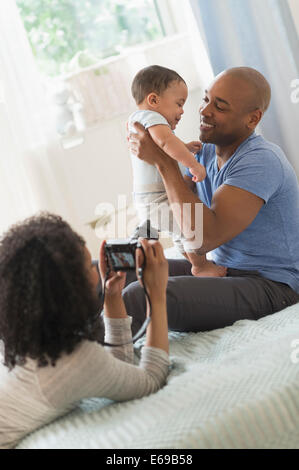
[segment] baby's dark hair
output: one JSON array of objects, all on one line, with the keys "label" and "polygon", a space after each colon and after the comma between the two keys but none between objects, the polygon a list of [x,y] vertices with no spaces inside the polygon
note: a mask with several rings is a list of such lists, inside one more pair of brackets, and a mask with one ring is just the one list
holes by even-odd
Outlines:
[{"label": "baby's dark hair", "polygon": [[4,345],[4,363],[10,370],[16,365],[23,365],[28,358],[36,360],[39,366],[54,365],[62,353],[71,353],[82,339],[94,340],[94,330],[97,318],[98,300],[88,275],[86,265],[85,242],[61,217],[46,213],[41,213],[13,226],[2,238],[0,244],[0,338]]},{"label": "baby's dark hair", "polygon": [[143,102],[147,95],[154,92],[160,95],[165,91],[171,82],[176,81],[181,81],[185,83],[184,79],[176,72],[170,69],[157,65],[153,65],[144,68],[139,71],[135,77],[132,83],[131,89],[133,97],[138,105]]}]

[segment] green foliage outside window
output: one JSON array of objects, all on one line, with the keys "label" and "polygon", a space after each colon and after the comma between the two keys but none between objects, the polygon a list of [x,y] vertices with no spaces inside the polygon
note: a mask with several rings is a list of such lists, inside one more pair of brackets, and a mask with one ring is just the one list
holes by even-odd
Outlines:
[{"label": "green foliage outside window", "polygon": [[49,76],[55,76],[68,73],[93,64],[104,58],[121,53],[125,48],[161,38],[163,34],[154,0],[16,0],[34,54],[42,72]]}]

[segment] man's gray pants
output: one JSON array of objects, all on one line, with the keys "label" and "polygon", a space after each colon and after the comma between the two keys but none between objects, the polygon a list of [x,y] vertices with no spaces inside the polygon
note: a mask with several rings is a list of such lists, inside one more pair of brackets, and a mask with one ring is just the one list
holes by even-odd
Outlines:
[{"label": "man's gray pants", "polygon": [[[186,260],[169,260],[169,277],[167,289],[167,308],[169,329],[182,332],[187,331],[197,332],[210,330],[232,325],[235,321],[244,319],[255,320],[283,309],[299,301],[299,295],[286,284],[269,280],[261,277],[257,271],[245,271],[228,268],[227,277],[202,278],[191,276],[191,264]],[[133,273],[127,273],[127,285],[123,292],[123,296],[128,315],[133,316],[132,327],[133,336],[139,330],[145,319],[146,304],[144,291]]]}]

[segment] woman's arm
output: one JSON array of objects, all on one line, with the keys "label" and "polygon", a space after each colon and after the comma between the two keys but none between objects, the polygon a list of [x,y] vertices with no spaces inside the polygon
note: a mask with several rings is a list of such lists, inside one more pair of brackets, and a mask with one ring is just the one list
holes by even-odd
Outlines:
[{"label": "woman's arm", "polygon": [[[125,305],[122,296],[122,291],[125,285],[126,277],[126,273],[110,271],[110,272],[106,281],[104,305],[105,343],[118,344],[122,346],[116,347],[112,347],[108,346],[104,348],[116,358],[122,361],[133,363],[134,361],[134,352],[133,345],[130,341],[132,340],[131,325],[131,319],[127,314]],[[107,266],[105,254],[105,240],[101,244],[99,256],[99,270],[102,282],[102,292],[104,292],[104,285],[103,285],[107,271]]]},{"label": "woman's arm", "polygon": [[[143,281],[139,278],[140,284],[144,283],[151,302],[151,320],[146,331],[146,344],[143,348],[139,367],[119,361],[114,357],[107,355],[105,360],[100,361],[102,365],[101,370],[102,379],[100,385],[99,394],[108,398],[121,401],[145,396],[156,391],[164,385],[169,371],[168,342],[168,328],[166,304],[166,290],[168,279],[168,263],[164,255],[162,245],[157,241],[140,239],[144,254],[140,248],[136,250],[136,264],[138,277],[138,268],[144,265],[144,255],[145,257],[145,266],[143,274]],[[121,319],[116,320],[109,318],[109,322],[121,321]],[[147,301],[147,314],[149,314],[149,305]],[[89,391],[91,397],[93,392]]]},{"label": "woman's arm", "polygon": [[[150,299],[152,308],[151,315],[151,321],[147,330],[146,337],[146,345],[162,349],[168,353],[168,330],[166,306],[166,289],[168,278],[168,263],[164,255],[162,245],[157,241],[141,239],[140,242],[143,248],[146,260],[143,279]],[[115,343],[111,338],[119,338],[115,344],[129,341],[128,336],[128,325],[124,321],[128,318],[125,306],[122,297],[122,290],[125,284],[125,273],[112,271],[109,275],[106,285],[105,301],[104,306],[104,315],[107,320],[105,324],[110,325],[111,331],[108,332],[109,338],[108,342]],[[105,257],[105,240],[101,245],[99,261],[99,268],[102,280],[104,282],[107,267]],[[136,254],[136,263],[137,269],[143,265],[144,259],[141,249],[137,249]],[[124,347],[112,348],[112,353],[120,358],[124,355],[126,346]],[[120,340],[122,326],[124,329],[123,341]],[[149,305],[147,301],[147,316],[149,313]],[[113,333],[113,324],[115,330]],[[130,344],[130,350],[133,350]],[[123,327],[121,320],[123,320]],[[142,282],[140,278],[141,286]]]},{"label": "woman's arm", "polygon": [[[151,302],[151,321],[147,329],[146,336],[146,346],[158,348],[168,353],[168,326],[166,304],[166,290],[168,279],[168,263],[164,255],[163,248],[161,244],[157,241],[141,239],[140,241],[142,245],[146,262],[143,279]],[[141,266],[143,262],[143,255],[139,248],[136,258],[136,262],[137,266]],[[149,313],[149,304],[147,300],[147,316]],[[142,281],[139,279],[141,286]]]},{"label": "woman's arm", "polygon": [[84,341],[71,355],[67,355],[59,360],[55,368],[40,368],[39,373],[41,377],[42,390],[51,405],[59,409],[65,408],[69,410],[71,404],[76,403],[83,398],[96,397],[103,397],[118,401],[123,401],[142,397],[155,392],[164,385],[169,371],[169,358],[167,353],[160,349],[146,346],[142,348],[140,361],[139,365],[130,364],[120,360],[111,354],[96,342]]}]

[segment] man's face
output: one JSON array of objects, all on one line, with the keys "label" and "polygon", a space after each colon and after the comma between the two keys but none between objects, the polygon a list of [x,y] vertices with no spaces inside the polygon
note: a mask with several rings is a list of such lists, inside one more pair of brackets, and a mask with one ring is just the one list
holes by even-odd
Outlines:
[{"label": "man's face", "polygon": [[248,103],[250,103],[250,90],[245,82],[237,78],[227,75],[220,74],[205,92],[202,104],[199,109],[200,117],[200,140],[205,143],[212,143],[218,146],[230,146],[248,133],[248,128],[246,124],[248,117]]}]

